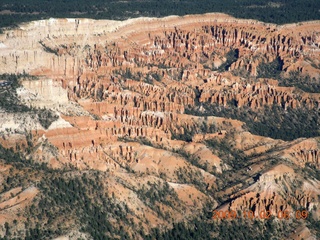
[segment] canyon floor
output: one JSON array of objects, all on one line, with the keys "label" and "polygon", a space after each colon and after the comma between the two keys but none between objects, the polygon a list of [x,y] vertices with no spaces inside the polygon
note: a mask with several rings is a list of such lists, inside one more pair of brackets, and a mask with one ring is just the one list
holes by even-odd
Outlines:
[{"label": "canyon floor", "polygon": [[217,14],[211,14],[132,19],[124,21],[81,19],[47,19],[22,24],[15,28],[5,30],[0,37],[0,236],[7,239],[282,239],[320,239],[320,21],[303,22],[294,24],[278,25]]}]

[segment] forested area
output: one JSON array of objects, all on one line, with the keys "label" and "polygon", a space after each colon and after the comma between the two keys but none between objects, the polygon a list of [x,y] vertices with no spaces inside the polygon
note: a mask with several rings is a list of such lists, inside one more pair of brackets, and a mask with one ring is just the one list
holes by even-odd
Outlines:
[{"label": "forested area", "polygon": [[171,15],[199,14],[211,12],[221,12],[229,14],[238,18],[246,18],[257,19],[266,22],[281,24],[285,23],[302,21],[320,19],[319,7],[319,0],[295,0],[289,1],[283,0],[279,0],[275,2],[259,0],[242,0],[244,1],[230,0],[221,1],[217,0],[204,0],[200,1],[186,0],[155,0],[143,1],[135,0],[131,1],[109,0],[104,1],[100,0],[87,1],[83,0],[69,0],[71,1],[59,0],[55,1],[49,0],[30,0],[26,1],[14,0],[2,0],[0,8],[0,27],[13,26],[21,22],[33,20],[44,19],[52,17],[58,18],[67,17],[122,20],[141,16],[152,17],[161,17]]},{"label": "forested area", "polygon": [[[31,176],[37,176],[38,181],[37,187],[41,190],[41,194],[36,198],[35,203],[30,206],[23,216],[29,220],[24,223],[26,231],[26,239],[37,239],[61,236],[69,231],[72,226],[81,226],[81,231],[88,233],[95,239],[137,239],[139,235],[146,239],[208,239],[214,237],[214,239],[231,239],[237,236],[237,239],[280,239],[288,234],[294,228],[295,223],[289,226],[285,221],[276,222],[273,218],[267,221],[258,221],[239,219],[230,221],[226,220],[219,222],[212,219],[212,207],[209,203],[193,219],[189,219],[184,222],[173,224],[172,229],[166,229],[163,233],[159,228],[155,228],[149,233],[144,232],[141,227],[128,218],[131,212],[125,203],[118,202],[115,197],[105,191],[108,187],[108,183],[101,184],[109,173],[95,171],[79,172],[68,169],[62,170],[52,170],[43,165],[36,164],[11,150],[3,148],[0,144],[0,153],[3,159],[2,163],[10,164],[14,170],[12,175],[6,178],[1,190],[5,191],[20,186],[27,188],[30,184]],[[151,192],[137,192],[141,199],[153,205],[153,201],[164,202],[161,196],[166,196],[172,191],[167,184],[162,187],[152,184]],[[7,224],[7,236],[0,239],[12,239],[14,235],[14,228],[13,224]],[[134,236],[127,233],[128,227],[136,230]]]},{"label": "forested area", "polygon": [[274,105],[261,108],[259,111],[255,111],[248,107],[237,108],[235,105],[230,104],[226,107],[222,107],[216,104],[201,103],[207,111],[202,112],[194,108],[187,108],[185,113],[200,116],[215,116],[236,119],[245,122],[248,129],[251,133],[258,135],[274,138],[274,139],[291,140],[302,137],[314,137],[319,136],[320,132],[318,127],[320,123],[319,111],[317,111],[303,107],[296,109],[288,108],[285,112],[282,107]]}]

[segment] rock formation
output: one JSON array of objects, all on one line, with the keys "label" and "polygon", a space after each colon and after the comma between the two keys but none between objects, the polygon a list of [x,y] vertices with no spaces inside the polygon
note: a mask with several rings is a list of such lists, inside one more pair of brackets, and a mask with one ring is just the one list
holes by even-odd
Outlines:
[{"label": "rock formation", "polygon": [[[110,174],[104,181],[110,181],[108,192],[121,201],[127,201],[131,214],[144,224],[143,229],[149,231],[152,227],[162,225],[169,228],[172,221],[168,222],[147,205],[143,205],[137,195],[137,191],[144,191],[139,182],[165,183],[177,193],[177,200],[169,206],[161,206],[165,216],[175,216],[180,222],[186,214],[190,216],[211,201],[219,210],[250,210],[257,214],[263,210],[270,211],[274,214],[286,210],[292,211],[296,206],[312,211],[319,218],[319,181],[314,178],[307,179],[298,169],[304,173],[308,170],[317,172],[320,168],[319,138],[302,138],[291,141],[276,140],[251,134],[244,123],[234,119],[186,114],[186,109],[196,109],[204,115],[208,109],[214,105],[220,108],[231,106],[241,110],[245,107],[257,112],[267,106],[279,106],[284,112],[290,109],[306,109],[318,113],[320,109],[320,94],[301,91],[298,86],[281,86],[281,80],[293,71],[319,79],[320,43],[320,22],[310,22],[279,26],[251,20],[240,20],[220,13],[158,19],[140,18],[121,22],[117,21],[80,19],[53,19],[30,22],[0,34],[0,73],[18,73],[25,76],[17,93],[23,103],[32,109],[47,108],[58,116],[47,128],[40,124],[40,119],[27,114],[0,112],[0,144],[6,148],[23,152],[26,158],[55,169],[75,169],[80,172],[96,170]],[[261,72],[264,66],[269,67],[277,61],[280,74],[274,77],[266,77]],[[142,215],[149,223],[141,221]]]}]

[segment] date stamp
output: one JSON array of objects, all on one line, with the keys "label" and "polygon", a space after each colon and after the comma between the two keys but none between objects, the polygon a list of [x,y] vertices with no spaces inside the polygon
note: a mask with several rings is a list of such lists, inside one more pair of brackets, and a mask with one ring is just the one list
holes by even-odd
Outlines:
[{"label": "date stamp", "polygon": [[266,210],[260,211],[242,210],[243,211],[225,210],[227,211],[219,210],[214,210],[213,213],[212,219],[240,219],[240,218],[253,220],[258,219],[264,219],[266,220],[271,218],[274,217],[282,220],[297,219],[297,220],[302,219],[306,219],[310,213],[306,210],[298,210],[290,212],[289,210],[285,210],[276,212],[277,213],[273,213],[270,211],[264,211]]}]

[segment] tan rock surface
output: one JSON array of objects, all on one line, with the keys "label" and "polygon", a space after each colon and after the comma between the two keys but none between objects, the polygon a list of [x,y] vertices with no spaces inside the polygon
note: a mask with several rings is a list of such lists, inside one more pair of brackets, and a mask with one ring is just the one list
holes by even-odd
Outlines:
[{"label": "tan rock surface", "polygon": [[[212,116],[204,117],[184,113],[187,108],[195,108],[204,114],[213,105],[223,108],[231,104],[240,109],[248,107],[255,111],[267,106],[280,106],[283,110],[304,108],[317,112],[320,106],[320,94],[303,92],[294,87],[279,86],[279,79],[257,78],[259,65],[270,63],[277,59],[283,62],[282,71],[285,77],[292,69],[319,79],[320,71],[314,64],[320,61],[320,21],[279,26],[251,20],[236,19],[223,14],[206,14],[181,17],[173,16],[160,19],[143,18],[120,21],[81,19],[53,19],[36,21],[21,25],[0,35],[0,73],[24,73],[35,75],[38,79],[25,78],[17,92],[23,103],[35,108],[44,107],[56,113],[58,117],[46,130],[36,117],[24,114],[0,112],[0,143],[6,148],[23,152],[26,159],[56,169],[70,171],[70,176],[98,170],[103,176],[104,193],[110,194],[117,203],[126,203],[129,210],[128,218],[147,232],[156,227],[171,228],[174,221],[182,221],[211,202],[213,207],[222,210],[252,210],[256,215],[263,210],[270,210],[273,215],[284,210],[293,211],[297,206],[313,213],[319,221],[319,209],[320,183],[315,177],[306,174],[320,169],[318,138],[301,138],[291,141],[283,141],[251,134],[244,123],[238,120]],[[40,191],[35,187],[11,189],[0,196],[0,222],[13,221],[13,216],[29,204]],[[152,194],[155,187],[164,188],[168,196],[158,196],[162,201],[143,199],[142,194]],[[308,228],[300,228],[299,234],[309,238],[313,236]],[[227,58],[230,51],[236,50],[238,56],[231,64]],[[72,239],[71,233],[59,239]],[[75,236],[82,236],[75,230]]]}]

